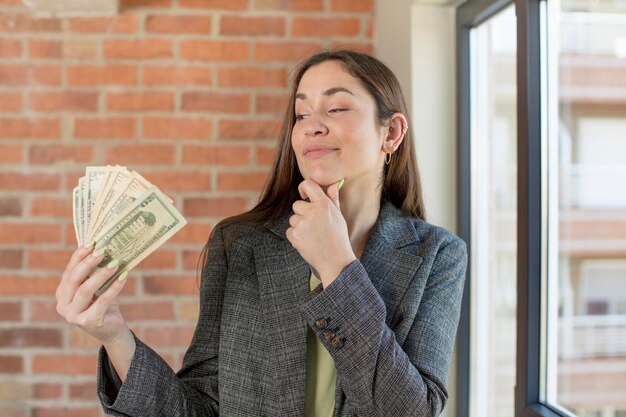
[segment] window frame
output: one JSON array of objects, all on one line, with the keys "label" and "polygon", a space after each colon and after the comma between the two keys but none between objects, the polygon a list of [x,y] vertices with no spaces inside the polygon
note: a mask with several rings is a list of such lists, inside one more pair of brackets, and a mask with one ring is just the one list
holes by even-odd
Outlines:
[{"label": "window frame", "polygon": [[[543,148],[542,137],[546,101],[541,95],[544,81],[541,64],[542,55],[541,22],[540,8],[545,0],[468,0],[457,8],[456,16],[457,64],[457,157],[458,205],[457,218],[459,235],[468,243],[468,256],[472,255],[471,240],[471,228],[470,127],[471,117],[470,31],[511,4],[515,2],[517,21],[517,158],[518,167],[517,198],[517,337],[515,404],[515,417],[572,417],[571,413],[544,403],[541,398],[542,376],[542,351],[541,340],[545,331],[543,317],[547,312],[544,306],[545,288],[543,281],[547,250],[545,236],[547,224],[544,195],[546,187],[542,174],[547,172],[543,160],[546,156]],[[456,386],[457,394],[456,416],[469,417],[470,405],[470,337],[472,324],[470,320],[470,290],[472,283],[471,271],[468,270],[462,303],[458,337],[457,362],[458,366]]]}]

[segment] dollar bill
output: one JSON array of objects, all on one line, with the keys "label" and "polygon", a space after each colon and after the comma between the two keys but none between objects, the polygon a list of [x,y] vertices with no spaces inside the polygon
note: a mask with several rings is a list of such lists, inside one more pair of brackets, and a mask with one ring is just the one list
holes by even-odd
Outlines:
[{"label": "dollar bill", "polygon": [[78,217],[79,223],[78,222],[79,236],[79,245],[83,245],[85,241],[85,230],[87,225],[85,223],[85,203],[86,197],[85,193],[86,187],[86,177],[80,177],[78,185],[78,192],[79,196],[78,201],[78,209],[79,213]]},{"label": "dollar bill", "polygon": [[116,188],[114,193],[112,192],[106,207],[101,209],[97,222],[90,227],[88,239],[94,237],[114,219],[126,210],[139,196],[152,187],[152,185],[139,175],[131,172],[131,176],[128,178]]},{"label": "dollar bill", "polygon": [[107,171],[107,167],[93,166],[86,167],[86,194],[87,192],[85,207],[85,223],[87,226],[86,236],[89,232],[89,227],[92,214],[92,210],[94,207],[98,193],[101,187],[103,178]]},{"label": "dollar bill", "polygon": [[73,189],[72,193],[73,203],[73,215],[74,227],[76,238],[78,245],[82,246],[81,236],[80,231],[78,226],[80,222],[79,215],[79,211],[78,209],[80,201],[79,190],[78,186]]},{"label": "dollar bill", "polygon": [[115,274],[95,293],[100,296],[123,271],[128,271],[133,268],[183,227],[187,222],[163,193],[154,186],[141,195],[120,215],[96,236],[95,250],[104,250],[104,258],[94,270],[105,267],[110,262],[115,259],[119,259],[119,267]]},{"label": "dollar bill", "polygon": [[102,222],[102,218],[106,213],[107,207],[110,206],[112,200],[120,191],[121,185],[132,175],[123,167],[116,167],[111,171],[110,171],[106,185],[101,191],[99,197],[96,202],[93,210],[95,214],[90,221],[86,238],[90,241],[95,237],[95,231]]}]

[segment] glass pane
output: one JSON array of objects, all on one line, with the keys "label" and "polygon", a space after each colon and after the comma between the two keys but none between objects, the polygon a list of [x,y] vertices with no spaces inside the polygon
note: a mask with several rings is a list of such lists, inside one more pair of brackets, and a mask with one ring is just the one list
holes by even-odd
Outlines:
[{"label": "glass pane", "polygon": [[554,151],[549,158],[556,179],[549,192],[556,196],[550,209],[553,234],[550,239],[553,269],[549,269],[549,311],[548,328],[551,334],[548,354],[547,400],[580,416],[622,417],[626,408],[626,2],[614,0],[601,1],[561,0],[548,2],[548,36],[553,38],[549,47],[554,83],[553,122],[551,128]]},{"label": "glass pane", "polygon": [[471,130],[472,220],[471,299],[471,325],[470,414],[475,417],[514,417],[514,399],[516,336],[516,217],[517,186],[516,119],[516,22],[514,8],[510,6],[473,30],[471,34]]}]

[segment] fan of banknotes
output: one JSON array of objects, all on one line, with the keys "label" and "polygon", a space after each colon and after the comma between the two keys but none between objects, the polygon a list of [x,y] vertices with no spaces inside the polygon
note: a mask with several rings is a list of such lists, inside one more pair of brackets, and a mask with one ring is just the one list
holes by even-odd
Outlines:
[{"label": "fan of banknotes", "polygon": [[182,228],[187,222],[168,197],[139,174],[120,166],[95,166],[86,168],[86,175],[79,179],[78,185],[73,191],[73,219],[78,245],[95,244],[94,251],[104,250],[104,260],[95,268],[102,268],[114,259],[119,259],[119,269],[95,294],[100,296],[120,274],[133,268]]}]

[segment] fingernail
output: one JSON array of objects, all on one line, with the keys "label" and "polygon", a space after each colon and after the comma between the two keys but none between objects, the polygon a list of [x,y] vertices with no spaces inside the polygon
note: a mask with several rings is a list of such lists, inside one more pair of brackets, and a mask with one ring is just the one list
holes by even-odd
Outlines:
[{"label": "fingernail", "polygon": [[119,265],[119,259],[115,259],[111,261],[107,266],[108,269],[113,269]]},{"label": "fingernail", "polygon": [[119,277],[118,280],[121,282],[123,282],[126,278],[128,274],[128,271],[124,271]]},{"label": "fingernail", "polygon": [[92,249],[96,242],[95,240],[91,240],[91,241],[84,245],[83,248],[88,249]]},{"label": "fingernail", "polygon": [[104,248],[101,248],[93,252],[93,254],[91,254],[95,257],[99,257],[102,256],[104,252]]},{"label": "fingernail", "polygon": [[345,180],[346,179],[342,179],[338,184],[337,186],[337,190],[340,190],[344,184]]}]

